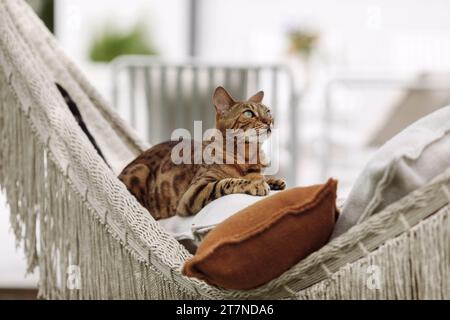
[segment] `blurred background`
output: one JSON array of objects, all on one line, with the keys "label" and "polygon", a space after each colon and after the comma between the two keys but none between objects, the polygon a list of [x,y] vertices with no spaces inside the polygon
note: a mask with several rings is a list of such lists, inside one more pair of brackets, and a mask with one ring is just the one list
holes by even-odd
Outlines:
[{"label": "blurred background", "polygon": [[[152,144],[168,139],[173,129],[183,127],[191,130],[194,120],[203,120],[203,130],[213,126],[214,112],[210,99],[214,86],[223,85],[237,98],[244,99],[262,88],[266,93],[265,103],[273,108],[279,133],[279,150],[280,176],[286,178],[291,186],[322,182],[331,175],[340,181],[339,196],[345,197],[357,175],[373,152],[394,135],[419,118],[448,104],[450,100],[450,2],[446,0],[282,0],[164,0],[29,0],[31,4],[57,38],[65,52],[82,68],[88,78],[127,122],[134,127],[142,138]],[[37,282],[36,274],[25,277],[25,262],[20,250],[15,251],[13,236],[10,231],[4,195],[0,195],[0,289],[5,296],[19,288],[34,288]]]}]

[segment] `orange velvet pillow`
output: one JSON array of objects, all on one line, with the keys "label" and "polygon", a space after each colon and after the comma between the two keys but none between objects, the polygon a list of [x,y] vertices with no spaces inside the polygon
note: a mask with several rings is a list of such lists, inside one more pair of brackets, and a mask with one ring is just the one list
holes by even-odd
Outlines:
[{"label": "orange velvet pillow", "polygon": [[332,232],[338,213],[336,206],[336,195],[337,181],[330,179],[326,184],[295,188],[283,191],[260,201],[240,211],[220,224],[206,236],[200,245],[195,256],[186,262],[183,268],[183,274],[201,279],[211,284],[230,289],[249,289],[257,287],[277,277],[311,253],[317,250],[326,244]]}]

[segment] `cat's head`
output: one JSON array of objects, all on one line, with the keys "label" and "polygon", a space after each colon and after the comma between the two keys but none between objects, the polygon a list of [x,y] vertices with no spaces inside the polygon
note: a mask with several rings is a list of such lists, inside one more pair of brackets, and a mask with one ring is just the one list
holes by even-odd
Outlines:
[{"label": "cat's head", "polygon": [[213,101],[216,111],[216,129],[220,130],[225,135],[227,129],[240,130],[246,132],[250,129],[258,130],[258,132],[265,132],[265,134],[270,135],[274,121],[269,107],[261,103],[264,96],[264,92],[260,91],[255,94],[245,101],[235,101],[227,91],[219,85],[214,92],[213,97]]}]

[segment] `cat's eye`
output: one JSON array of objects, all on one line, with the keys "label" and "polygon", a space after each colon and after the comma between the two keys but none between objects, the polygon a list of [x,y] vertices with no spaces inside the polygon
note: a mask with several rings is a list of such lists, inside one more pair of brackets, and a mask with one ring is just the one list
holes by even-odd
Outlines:
[{"label": "cat's eye", "polygon": [[243,113],[243,114],[246,118],[250,118],[254,117],[254,113],[252,111],[248,110]]}]

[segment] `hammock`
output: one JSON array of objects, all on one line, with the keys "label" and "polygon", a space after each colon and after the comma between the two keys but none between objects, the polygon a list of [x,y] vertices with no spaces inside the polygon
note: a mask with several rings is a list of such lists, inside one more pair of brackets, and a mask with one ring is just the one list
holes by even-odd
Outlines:
[{"label": "hammock", "polygon": [[[117,178],[117,171],[146,147],[125,125],[62,52],[52,36],[24,1],[1,0],[0,8],[0,184],[6,192],[11,214],[11,224],[18,241],[24,247],[30,272],[38,266],[40,276],[39,296],[48,299],[247,299],[251,298],[316,299],[378,299],[435,299],[450,298],[450,235],[449,210],[450,169],[428,184],[348,231],[267,284],[252,290],[240,291],[227,290],[211,286],[197,279],[184,277],[180,271],[183,264],[191,255],[152,218]],[[75,120],[57,89],[56,82],[70,93],[111,167],[106,165]],[[79,272],[80,287],[70,286],[67,272],[75,267]]]}]

